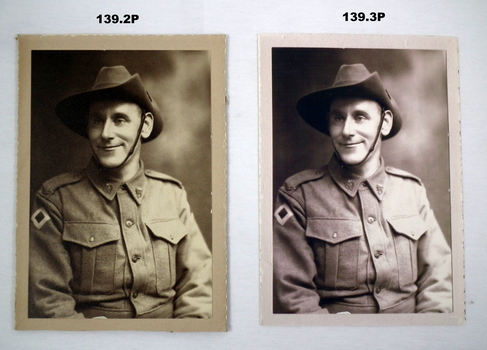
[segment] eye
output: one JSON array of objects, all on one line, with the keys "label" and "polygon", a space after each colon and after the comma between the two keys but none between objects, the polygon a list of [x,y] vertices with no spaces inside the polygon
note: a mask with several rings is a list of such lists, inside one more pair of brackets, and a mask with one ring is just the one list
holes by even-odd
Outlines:
[{"label": "eye", "polygon": [[367,120],[367,117],[365,115],[361,114],[358,114],[354,116],[355,121],[357,122],[361,122]]},{"label": "eye", "polygon": [[115,117],[114,123],[117,125],[122,125],[126,123],[127,121],[127,119],[123,117],[117,117],[116,119]]},{"label": "eye", "polygon": [[99,117],[94,116],[90,116],[89,119],[89,123],[92,125],[99,126],[97,125],[102,125],[103,123],[103,119]]},{"label": "eye", "polygon": [[343,122],[345,118],[342,115],[334,113],[330,115],[330,123],[338,124]]}]

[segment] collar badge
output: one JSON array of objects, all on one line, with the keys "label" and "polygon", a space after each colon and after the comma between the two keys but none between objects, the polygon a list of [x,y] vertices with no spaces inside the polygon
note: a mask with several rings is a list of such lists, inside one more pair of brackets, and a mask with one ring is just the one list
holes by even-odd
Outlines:
[{"label": "collar badge", "polygon": [[344,182],[344,186],[349,190],[352,191],[354,188],[355,184],[354,180],[350,179],[348,179]]},{"label": "collar badge", "polygon": [[111,194],[113,190],[114,186],[113,183],[107,182],[109,183],[106,183],[104,190],[109,194]]},{"label": "collar badge", "polygon": [[383,190],[383,186],[381,185],[376,185],[376,189],[379,195],[382,195]]},{"label": "collar badge", "polygon": [[141,198],[142,194],[142,190],[143,189],[137,188],[135,190],[137,198]]}]

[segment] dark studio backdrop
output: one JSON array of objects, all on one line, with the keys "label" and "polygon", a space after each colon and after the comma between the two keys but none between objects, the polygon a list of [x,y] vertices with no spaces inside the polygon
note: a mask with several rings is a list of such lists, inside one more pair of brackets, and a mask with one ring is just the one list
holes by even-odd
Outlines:
[{"label": "dark studio backdrop", "polygon": [[302,96],[332,85],[339,67],[343,64],[363,63],[370,72],[378,72],[385,86],[398,104],[403,120],[402,129],[397,135],[382,143],[382,153],[386,164],[408,171],[421,178],[427,190],[428,198],[447,240],[451,243],[450,223],[448,110],[447,81],[447,59],[445,51],[432,50],[364,49],[295,48],[272,48],[273,131],[273,192],[275,197],[279,188],[288,177],[302,170],[325,166],[333,153],[333,148],[329,137],[312,128],[300,117],[296,110],[296,103]]},{"label": "dark studio backdrop", "polygon": [[31,200],[44,181],[62,173],[83,169],[90,160],[91,150],[88,140],[76,134],[62,124],[55,114],[55,106],[62,99],[68,96],[91,88],[101,67],[105,66],[124,65],[131,74],[139,73],[146,88],[160,107],[164,122],[164,129],[158,137],[142,146],[142,158],[147,169],[151,169],[171,175],[182,182],[188,194],[188,199],[203,234],[210,248],[212,223],[211,212],[211,144],[210,57],[208,51],[32,51],[31,145],[31,175],[30,188]]}]

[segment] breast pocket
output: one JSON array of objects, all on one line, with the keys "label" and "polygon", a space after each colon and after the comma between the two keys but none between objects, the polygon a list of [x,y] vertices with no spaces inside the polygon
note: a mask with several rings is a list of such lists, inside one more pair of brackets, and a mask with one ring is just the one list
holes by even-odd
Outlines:
[{"label": "breast pocket", "polygon": [[152,236],[152,240],[155,264],[156,264],[156,284],[158,293],[163,293],[174,286],[176,281],[176,258],[178,245],[183,238],[187,233],[186,228],[182,222],[178,219],[170,219],[172,220],[156,221],[145,224]]},{"label": "breast pocket", "polygon": [[392,229],[394,236],[394,242],[399,274],[399,286],[404,287],[415,283],[418,276],[417,265],[417,242],[426,231],[427,229],[426,225],[422,218],[418,215],[414,215],[410,216],[393,217],[387,220]]},{"label": "breast pocket", "polygon": [[352,290],[358,287],[361,269],[359,265],[360,243],[360,238],[363,234],[361,222],[352,220],[340,219],[309,219],[306,231],[306,235],[310,240],[314,251],[317,270],[317,286],[329,290]]},{"label": "breast pocket", "polygon": [[74,294],[110,294],[114,292],[116,285],[121,285],[122,273],[117,273],[117,248],[121,235],[119,226],[102,223],[68,223],[64,224],[63,239],[67,244],[70,254],[73,273],[73,279],[72,286]]}]

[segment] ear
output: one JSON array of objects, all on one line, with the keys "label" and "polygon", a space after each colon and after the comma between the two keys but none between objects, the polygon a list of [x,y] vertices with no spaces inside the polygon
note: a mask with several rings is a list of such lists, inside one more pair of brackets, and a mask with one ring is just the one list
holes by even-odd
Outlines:
[{"label": "ear", "polygon": [[144,123],[142,127],[141,136],[144,139],[148,138],[152,132],[154,120],[154,116],[150,112],[146,112],[145,114]]},{"label": "ear", "polygon": [[393,124],[393,115],[391,111],[390,110],[386,110],[385,112],[384,110],[384,117],[382,125],[381,132],[382,137],[383,137],[387,136],[390,132]]}]

